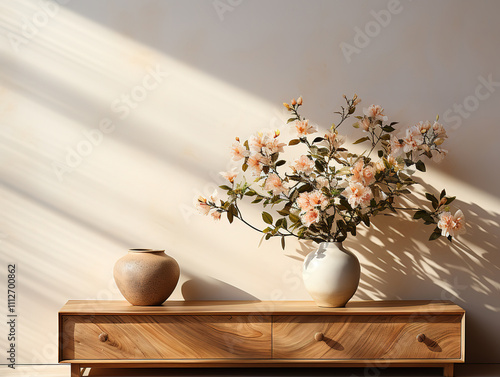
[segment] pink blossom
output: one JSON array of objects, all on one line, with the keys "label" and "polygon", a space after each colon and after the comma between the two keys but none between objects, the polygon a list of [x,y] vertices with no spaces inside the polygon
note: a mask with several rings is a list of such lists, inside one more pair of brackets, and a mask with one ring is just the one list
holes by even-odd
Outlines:
[{"label": "pink blossom", "polygon": [[314,163],[311,159],[304,155],[302,155],[299,159],[295,160],[291,167],[294,172],[300,173],[309,174],[313,171],[314,167]]},{"label": "pink blossom", "polygon": [[396,171],[397,171],[403,168],[403,164],[398,161],[394,156],[390,155],[389,157],[388,155],[387,161],[392,168]]},{"label": "pink blossom", "polygon": [[345,136],[339,135],[338,133],[330,132],[324,135],[325,139],[327,139],[330,144],[336,149],[343,145],[346,139]]},{"label": "pink blossom", "polygon": [[269,174],[266,180],[264,185],[264,189],[267,191],[272,191],[273,195],[278,195],[282,193],[287,193],[288,189],[285,184],[277,174],[273,173],[272,173],[270,174]]},{"label": "pink blossom", "polygon": [[367,108],[363,108],[363,113],[368,117],[375,119],[375,120],[386,121],[388,120],[388,117],[383,114],[384,110],[380,105],[373,105],[373,104]]},{"label": "pink blossom", "polygon": [[207,199],[202,196],[199,196],[196,201],[195,204],[195,206],[200,214],[204,215],[208,215],[211,209],[210,205],[207,203]]},{"label": "pink blossom", "polygon": [[217,200],[218,200],[217,196],[218,196],[217,190],[214,190],[210,197],[210,200],[200,195],[196,200],[195,202],[195,206],[199,212],[199,213],[204,215],[208,215],[212,207],[212,206],[216,205]]},{"label": "pink blossom", "polygon": [[398,141],[401,140],[397,137],[393,135],[391,135],[390,144],[390,148],[391,152],[390,155],[394,157],[397,157],[403,153],[404,147],[405,146],[404,141],[402,142]]},{"label": "pink blossom", "polygon": [[311,206],[321,208],[321,210],[323,210],[328,206],[329,202],[328,198],[320,191],[316,190],[310,193],[309,194],[308,199]]},{"label": "pink blossom", "polygon": [[247,163],[248,166],[251,170],[253,175],[256,176],[260,175],[262,168],[261,162],[263,161],[263,156],[259,153],[255,153],[248,158]]},{"label": "pink blossom", "polygon": [[432,126],[430,122],[428,121],[422,122],[424,121],[421,121],[415,126],[421,134],[423,134],[427,132]]},{"label": "pink blossom", "polygon": [[309,200],[309,194],[306,192],[302,193],[301,193],[297,199],[297,204],[301,209],[303,211],[307,211],[313,208],[313,207]]},{"label": "pink blossom", "polygon": [[296,120],[294,123],[297,133],[298,137],[303,137],[318,131],[316,130],[318,130],[316,126],[309,124],[309,120],[301,120],[303,121]]},{"label": "pink blossom", "polygon": [[447,138],[446,130],[445,130],[443,125],[435,121],[432,127],[433,130],[435,135],[438,137],[445,138]]},{"label": "pink blossom", "polygon": [[369,131],[370,128],[374,126],[368,117],[364,117],[362,121],[360,122],[362,127],[364,131]]},{"label": "pink blossom", "polygon": [[271,138],[268,139],[265,146],[263,149],[266,154],[270,156],[270,155],[278,152],[283,154],[284,150],[284,146],[286,146],[286,144],[284,143],[280,143],[278,138],[277,137]]},{"label": "pink blossom", "polygon": [[316,180],[316,187],[320,189],[324,187],[328,187],[329,185],[329,180],[324,177],[317,177]]},{"label": "pink blossom", "polygon": [[266,147],[267,139],[267,135],[265,135],[261,132],[260,132],[256,134],[258,135],[252,135],[249,139],[249,147],[251,151],[256,152],[261,152],[262,148]]},{"label": "pink blossom", "polygon": [[320,218],[320,214],[318,210],[316,209],[311,209],[301,216],[301,220],[304,225],[308,227],[314,223],[318,222]]},{"label": "pink blossom", "polygon": [[375,182],[375,174],[376,172],[374,167],[370,165],[366,166],[365,166],[362,172],[363,181],[364,185],[368,186]]},{"label": "pink blossom", "polygon": [[446,237],[450,236],[454,237],[465,232],[465,218],[461,210],[459,210],[453,215],[449,212],[444,212],[440,214],[440,219],[437,224],[438,228],[442,230],[442,236]]},{"label": "pink blossom", "polygon": [[444,149],[438,149],[440,150],[435,149],[437,150],[432,150],[432,160],[436,162],[437,163],[441,162],[446,156],[448,152],[448,151]]},{"label": "pink blossom", "polygon": [[223,178],[227,179],[230,183],[234,183],[234,180],[238,174],[238,172],[236,172],[236,168],[234,168],[230,170],[232,171],[221,172],[219,173]]},{"label": "pink blossom", "polygon": [[244,148],[246,147],[242,146],[239,142],[235,142],[232,144],[231,151],[232,159],[235,161],[241,160],[249,155],[249,151]]},{"label": "pink blossom", "polygon": [[385,171],[386,167],[383,159],[379,159],[375,164],[375,167],[378,172],[382,172]]},{"label": "pink blossom", "polygon": [[358,160],[351,170],[352,175],[351,180],[353,182],[362,184],[368,186],[375,182],[375,168],[370,165],[365,166],[363,160]]},{"label": "pink blossom", "polygon": [[217,210],[212,210],[210,213],[211,217],[212,215],[213,220],[220,220],[221,218],[221,212],[220,212]]},{"label": "pink blossom", "polygon": [[406,129],[406,136],[404,139],[403,137],[404,145],[403,149],[405,153],[406,153],[417,150],[419,146],[423,143],[423,138],[421,134],[417,128],[412,128]]},{"label": "pink blossom", "polygon": [[370,201],[373,197],[373,193],[369,187],[366,187],[359,183],[355,183],[351,182],[347,188],[343,191],[342,195],[346,197],[350,205],[354,208],[358,206],[362,208],[369,206]]}]

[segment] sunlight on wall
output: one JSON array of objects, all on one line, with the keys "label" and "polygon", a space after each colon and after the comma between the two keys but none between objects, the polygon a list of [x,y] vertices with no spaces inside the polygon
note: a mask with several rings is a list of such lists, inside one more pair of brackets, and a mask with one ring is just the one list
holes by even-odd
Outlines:
[{"label": "sunlight on wall", "polygon": [[[275,299],[309,299],[300,279],[301,260],[314,246],[309,243],[290,243],[284,253],[275,239],[257,247],[261,236],[240,224],[215,223],[196,214],[191,202],[196,194],[208,195],[223,181],[218,172],[229,168],[229,147],[236,135],[244,138],[261,129],[285,129],[286,113],[276,104],[193,67],[60,7],[56,15],[31,38],[15,47],[7,37],[0,42],[0,141],[1,261],[18,265],[20,342],[18,363],[55,363],[57,358],[57,312],[67,299],[122,299],[111,276],[114,263],[131,247],[165,248],[180,264],[183,276],[172,298]],[[348,240],[345,245],[357,253],[362,264],[362,280],[355,299],[451,299],[475,313],[469,317],[472,331],[467,344],[480,344],[491,349],[500,348],[499,337],[485,337],[500,311],[498,278],[500,199],[430,167],[422,191],[446,189],[450,195],[456,195],[471,224],[467,235],[449,246],[445,241],[426,242],[432,229],[400,218],[379,217],[355,239]],[[29,20],[41,8],[29,1],[2,3],[0,28],[5,35],[19,31],[14,21],[25,15]],[[245,205],[250,220],[260,225],[260,211]],[[5,349],[5,337],[0,337],[0,349]],[[0,279],[5,280],[3,268]]]}]

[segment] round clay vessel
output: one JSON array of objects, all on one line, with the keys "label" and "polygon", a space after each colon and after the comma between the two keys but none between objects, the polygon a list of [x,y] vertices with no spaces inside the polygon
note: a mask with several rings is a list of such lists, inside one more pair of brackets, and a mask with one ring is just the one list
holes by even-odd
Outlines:
[{"label": "round clay vessel", "polygon": [[303,279],[306,289],[319,307],[343,307],[349,301],[356,291],[358,287],[360,278],[360,264],[356,256],[348,250],[344,249],[341,242],[322,242],[317,249],[306,256],[303,266]]},{"label": "round clay vessel", "polygon": [[165,254],[164,250],[144,249],[130,249],[128,253],[117,261],[114,267],[114,279],[120,291],[127,301],[133,305],[138,306],[144,306],[161,305],[172,293],[178,282],[180,274],[180,269],[178,264],[175,259]]}]

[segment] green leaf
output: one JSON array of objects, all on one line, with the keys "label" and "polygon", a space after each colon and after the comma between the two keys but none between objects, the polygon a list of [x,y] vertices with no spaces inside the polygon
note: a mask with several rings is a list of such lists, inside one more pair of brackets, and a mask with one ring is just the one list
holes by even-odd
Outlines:
[{"label": "green leaf", "polygon": [[420,160],[416,163],[416,169],[420,171],[425,172],[426,170],[425,164]]},{"label": "green leaf", "polygon": [[258,203],[262,201],[263,199],[264,198],[260,196],[258,197],[254,200],[250,203]]},{"label": "green leaf", "polygon": [[429,238],[429,241],[432,241],[437,239],[441,236],[441,232],[438,230],[439,231],[434,231]]},{"label": "green leaf", "polygon": [[316,137],[313,141],[312,143],[314,144],[315,143],[320,142],[326,140],[322,137]]},{"label": "green leaf", "polygon": [[318,171],[320,172],[324,172],[324,167],[320,160],[316,160],[315,162],[315,166]]},{"label": "green leaf", "polygon": [[297,216],[291,213],[289,215],[289,219],[294,223],[298,223],[300,220],[301,219]]},{"label": "green leaf", "polygon": [[390,136],[389,134],[385,134],[381,136],[380,139],[383,140],[390,140]]},{"label": "green leaf", "polygon": [[276,162],[275,166],[278,167],[283,165],[287,162],[284,160],[280,160]]},{"label": "green leaf", "polygon": [[391,122],[390,125],[391,127],[399,123],[400,122]]},{"label": "green leaf", "polygon": [[298,188],[297,192],[299,193],[303,193],[304,192],[313,190],[313,186],[311,184],[307,183],[303,185],[299,188]]},{"label": "green leaf", "polygon": [[386,132],[391,132],[395,130],[395,128],[390,125],[385,125],[387,126],[382,127],[382,130]]},{"label": "green leaf", "polygon": [[363,142],[369,140],[369,137],[365,137],[367,136],[363,137],[355,141],[353,144],[358,144]]},{"label": "green leaf", "polygon": [[272,216],[268,213],[267,212],[263,212],[262,215],[262,217],[265,223],[269,224],[273,224],[273,220]]},{"label": "green leaf", "polygon": [[431,201],[433,208],[436,209],[439,203],[436,197],[435,197],[431,194],[430,193],[426,193],[425,195],[428,200]]},{"label": "green leaf", "polygon": [[448,205],[456,199],[456,197],[454,196],[452,197],[448,197],[445,204]]},{"label": "green leaf", "polygon": [[246,171],[248,167],[247,163],[245,163],[242,165],[242,169],[244,173]]},{"label": "green leaf", "polygon": [[283,219],[281,218],[277,220],[275,226],[275,232],[280,228],[282,227],[282,223]]},{"label": "green leaf", "polygon": [[285,248],[285,238],[283,235],[281,238],[281,244],[283,251]]},{"label": "green leaf", "polygon": [[359,128],[360,126],[359,127],[359,122],[355,122],[355,124],[354,122],[352,126],[355,128]]},{"label": "green leaf", "polygon": [[296,145],[300,143],[300,140],[298,139],[294,139],[290,140],[290,141],[288,145],[291,146]]},{"label": "green leaf", "polygon": [[445,189],[443,189],[440,194],[440,199],[441,199],[446,196],[446,192]]},{"label": "green leaf", "polygon": [[424,210],[419,210],[414,214],[413,219],[419,219],[421,218],[426,214],[428,213]]},{"label": "green leaf", "polygon": [[381,158],[382,158],[384,153],[383,152],[382,150],[378,150],[378,157]]},{"label": "green leaf", "polygon": [[287,216],[289,215],[289,211],[284,209],[276,211],[281,215],[283,216]]},{"label": "green leaf", "polygon": [[328,148],[319,148],[317,151],[317,153],[321,156],[327,156],[329,153],[330,152]]},{"label": "green leaf", "polygon": [[369,218],[366,214],[362,216],[362,220],[364,224],[368,227],[370,226],[370,222]]},{"label": "green leaf", "polygon": [[290,118],[287,120],[287,124],[292,122],[298,119],[295,117],[292,118]]},{"label": "green leaf", "polygon": [[222,188],[220,189],[227,190],[232,190],[232,188],[226,185],[222,185],[218,187]]},{"label": "green leaf", "polygon": [[234,219],[232,208],[234,208],[234,206],[235,205],[231,204],[228,209],[227,212],[227,216],[229,223],[232,223]]}]

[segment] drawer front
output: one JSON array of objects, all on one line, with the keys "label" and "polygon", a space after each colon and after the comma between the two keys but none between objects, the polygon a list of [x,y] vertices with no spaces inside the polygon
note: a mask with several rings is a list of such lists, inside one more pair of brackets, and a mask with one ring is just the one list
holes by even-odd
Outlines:
[{"label": "drawer front", "polygon": [[271,317],[258,316],[125,316],[95,315],[97,316],[62,316],[61,356],[63,360],[89,360],[93,359],[118,360],[151,359],[240,358],[271,358]]},{"label": "drawer front", "polygon": [[[273,358],[292,359],[443,359],[459,359],[461,351],[461,315],[439,316],[395,316],[391,315],[375,316],[370,316],[279,316],[274,318],[273,329]],[[416,339],[419,334],[426,335],[420,338],[421,342]]]}]

